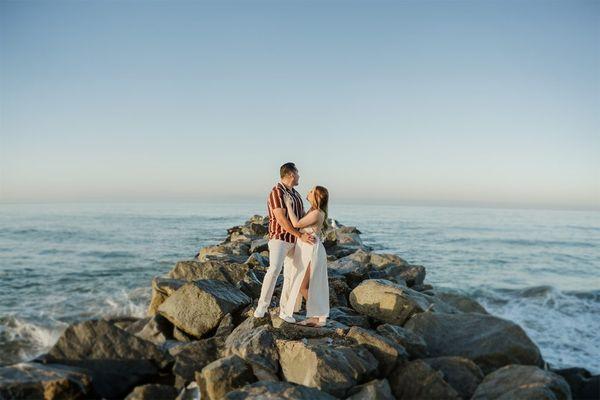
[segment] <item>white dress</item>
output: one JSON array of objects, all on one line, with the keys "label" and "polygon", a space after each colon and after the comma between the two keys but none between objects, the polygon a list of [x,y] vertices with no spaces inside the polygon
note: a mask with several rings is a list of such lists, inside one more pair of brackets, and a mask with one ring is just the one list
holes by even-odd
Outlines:
[{"label": "white dress", "polygon": [[327,265],[327,257],[325,248],[323,244],[321,234],[317,232],[315,226],[304,228],[300,231],[312,234],[315,238],[317,242],[313,245],[300,240],[296,240],[293,259],[294,269],[291,279],[288,300],[284,306],[283,311],[285,314],[290,316],[295,312],[299,311],[302,299],[300,291],[301,284],[310,263],[311,269],[308,292],[308,298],[306,304],[306,318],[317,317],[325,318],[329,316],[329,291]]}]

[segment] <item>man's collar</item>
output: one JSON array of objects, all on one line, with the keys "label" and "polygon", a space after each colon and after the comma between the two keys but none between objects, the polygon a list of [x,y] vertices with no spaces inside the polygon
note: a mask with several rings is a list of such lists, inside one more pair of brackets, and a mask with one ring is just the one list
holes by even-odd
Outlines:
[{"label": "man's collar", "polygon": [[294,188],[293,187],[288,189],[284,183],[280,181],[278,183],[284,190],[293,192],[294,190]]}]

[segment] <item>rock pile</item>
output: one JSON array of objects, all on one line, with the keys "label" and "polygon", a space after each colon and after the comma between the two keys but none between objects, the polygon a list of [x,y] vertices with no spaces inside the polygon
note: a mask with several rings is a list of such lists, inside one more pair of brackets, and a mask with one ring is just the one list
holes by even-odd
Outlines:
[{"label": "rock pile", "polygon": [[252,315],[268,263],[266,217],[254,216],[243,225],[230,228],[223,243],[201,249],[193,260],[179,261],[166,276],[153,278],[148,317],[90,320],[71,325],[48,353],[28,362],[0,368],[0,398],[21,398],[192,399],[201,394],[202,399],[523,399],[537,398],[552,399],[598,398],[598,377],[581,368],[555,370],[545,363],[537,347],[518,324],[489,314],[476,301],[458,293],[436,288],[425,282],[426,269],[412,264],[395,255],[375,253],[361,241],[359,230],[333,221],[323,240],[328,254],[331,311],[328,325],[318,328],[290,324],[277,318],[277,290],[270,316],[256,320]]}]

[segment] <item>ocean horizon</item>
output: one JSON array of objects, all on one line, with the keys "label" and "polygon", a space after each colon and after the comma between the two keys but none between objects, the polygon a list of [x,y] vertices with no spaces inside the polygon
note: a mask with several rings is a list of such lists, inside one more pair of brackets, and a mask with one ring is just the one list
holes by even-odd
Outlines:
[{"label": "ocean horizon", "polygon": [[[48,350],[70,323],[91,318],[114,316],[144,317],[150,299],[152,278],[167,273],[179,260],[191,259],[200,248],[223,241],[227,228],[242,223],[254,214],[266,215],[265,202],[258,200],[233,202],[200,202],[166,201],[160,202],[0,203],[0,279],[3,289],[0,293],[0,364],[5,365],[32,358]],[[331,204],[330,216],[345,225],[356,226],[362,233],[362,239],[377,252],[395,253],[411,263],[426,266],[426,283],[459,291],[476,299],[492,314],[518,323],[539,347],[545,360],[556,368],[583,367],[595,374],[600,373],[600,351],[597,345],[600,309],[600,211],[497,208],[481,207],[347,204]]]}]

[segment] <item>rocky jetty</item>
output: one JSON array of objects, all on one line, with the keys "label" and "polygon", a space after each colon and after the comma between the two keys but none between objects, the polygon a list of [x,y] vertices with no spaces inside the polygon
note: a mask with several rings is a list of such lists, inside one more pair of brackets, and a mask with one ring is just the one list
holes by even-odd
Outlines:
[{"label": "rocky jetty", "polygon": [[520,326],[510,321],[491,315],[476,301],[459,293],[434,287],[425,282],[426,268],[411,264],[396,255],[375,253],[361,241],[360,230],[332,221],[324,239],[328,255],[331,312],[328,325],[318,328],[290,324],[279,319],[277,305],[282,282],[280,277],[269,315],[259,319],[252,317],[268,262],[266,217],[254,216],[243,225],[230,228],[223,243],[201,249],[193,260],[179,261],[166,275],[154,278],[147,317],[88,320],[69,326],[49,352],[31,361],[0,368],[0,398],[82,399],[87,398],[134,399],[271,399],[547,399],[598,398],[599,379],[582,368],[554,369],[543,360],[539,349]]}]

